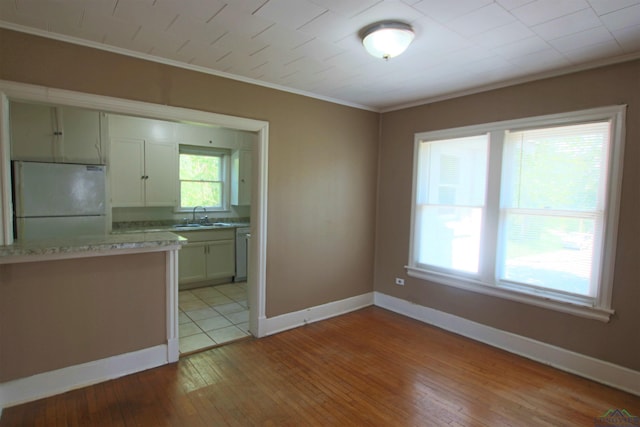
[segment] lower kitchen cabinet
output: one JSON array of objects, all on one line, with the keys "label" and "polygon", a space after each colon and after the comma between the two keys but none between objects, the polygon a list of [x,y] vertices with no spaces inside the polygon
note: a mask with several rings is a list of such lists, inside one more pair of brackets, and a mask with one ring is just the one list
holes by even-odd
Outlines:
[{"label": "lower kitchen cabinet", "polygon": [[225,279],[231,279],[235,273],[235,229],[224,229],[220,230],[209,230],[180,232],[179,234],[190,241],[179,252],[179,285],[185,285],[201,282],[213,282]]},{"label": "lower kitchen cabinet", "polygon": [[203,281],[207,279],[207,262],[206,255],[207,243],[194,243],[183,246],[179,253],[179,284],[198,282]]},{"label": "lower kitchen cabinet", "polygon": [[233,277],[235,273],[235,240],[221,240],[208,243],[205,252],[207,271],[207,279],[216,279],[228,277]]}]

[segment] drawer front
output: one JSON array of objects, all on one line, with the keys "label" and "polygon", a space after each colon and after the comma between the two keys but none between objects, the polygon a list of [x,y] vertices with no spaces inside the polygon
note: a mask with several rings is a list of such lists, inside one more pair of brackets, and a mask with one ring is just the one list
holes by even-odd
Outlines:
[{"label": "drawer front", "polygon": [[188,243],[209,241],[224,240],[228,240],[235,239],[235,228],[226,228],[224,229],[217,229],[185,231],[181,231],[176,233],[177,234],[188,239]]}]

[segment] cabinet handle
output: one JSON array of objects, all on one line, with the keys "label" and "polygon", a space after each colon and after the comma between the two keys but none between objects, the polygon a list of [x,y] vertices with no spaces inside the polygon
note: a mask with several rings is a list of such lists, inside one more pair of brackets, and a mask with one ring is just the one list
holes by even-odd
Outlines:
[{"label": "cabinet handle", "polygon": [[145,180],[149,178],[149,176],[144,175],[140,177],[142,178],[141,179]]}]

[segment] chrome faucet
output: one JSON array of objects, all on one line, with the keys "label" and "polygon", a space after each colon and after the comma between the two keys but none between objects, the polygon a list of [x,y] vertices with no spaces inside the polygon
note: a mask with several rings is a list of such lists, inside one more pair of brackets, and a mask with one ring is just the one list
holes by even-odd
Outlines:
[{"label": "chrome faucet", "polygon": [[197,206],[193,208],[193,212],[192,221],[194,223],[196,223],[196,210],[200,207],[203,211],[205,215],[200,219],[202,222],[202,219],[206,218],[206,212],[207,214],[206,208],[205,208],[201,206]]}]

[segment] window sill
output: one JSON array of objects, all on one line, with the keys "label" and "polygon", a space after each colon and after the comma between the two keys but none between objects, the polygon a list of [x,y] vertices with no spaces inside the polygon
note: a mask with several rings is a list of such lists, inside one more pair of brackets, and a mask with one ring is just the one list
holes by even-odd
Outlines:
[{"label": "window sill", "polygon": [[466,290],[535,306],[557,311],[603,322],[609,322],[614,311],[605,308],[588,306],[560,300],[552,299],[548,296],[536,295],[517,291],[488,284],[482,282],[424,270],[409,266],[405,266],[408,276]]}]

